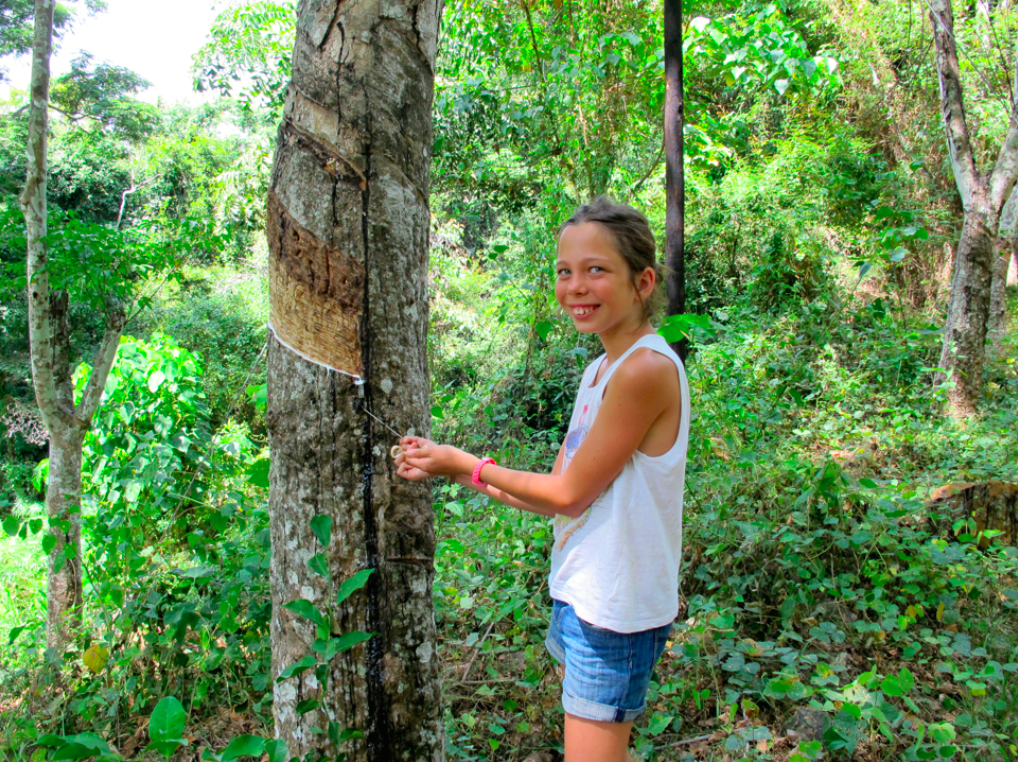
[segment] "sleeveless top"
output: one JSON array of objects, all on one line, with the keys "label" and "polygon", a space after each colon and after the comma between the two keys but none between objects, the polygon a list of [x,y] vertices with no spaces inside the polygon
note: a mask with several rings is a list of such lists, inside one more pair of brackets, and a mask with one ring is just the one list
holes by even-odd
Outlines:
[{"label": "sleeveless top", "polygon": [[584,372],[572,414],[563,457],[563,474],[598,413],[606,386],[619,365],[634,351],[645,346],[673,361],[678,372],[681,400],[679,432],[672,448],[661,456],[650,456],[636,450],[617,477],[578,518],[555,516],[550,585],[551,598],[571,604],[579,617],[589,623],[621,633],[631,633],[662,626],[673,621],[678,613],[678,576],[681,557],[683,497],[690,415],[689,389],[682,362],[660,335],[645,335],[608,368],[597,384],[593,384],[605,354],[590,364]]}]

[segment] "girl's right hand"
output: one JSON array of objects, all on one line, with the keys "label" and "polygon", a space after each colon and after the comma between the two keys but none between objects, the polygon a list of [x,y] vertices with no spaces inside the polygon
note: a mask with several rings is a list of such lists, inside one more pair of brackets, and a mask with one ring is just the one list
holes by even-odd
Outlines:
[{"label": "girl's right hand", "polygon": [[405,459],[406,452],[403,452],[395,458],[395,463],[397,467],[397,475],[409,481],[423,481],[424,479],[431,478],[432,474],[408,464]]}]

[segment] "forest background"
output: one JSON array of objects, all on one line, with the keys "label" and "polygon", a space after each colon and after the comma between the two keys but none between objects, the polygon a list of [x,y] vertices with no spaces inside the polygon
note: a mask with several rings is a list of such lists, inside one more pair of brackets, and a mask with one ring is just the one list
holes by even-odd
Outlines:
[{"label": "forest background", "polygon": [[[685,6],[687,305],[694,420],[687,482],[683,611],[634,736],[642,759],[1012,759],[1018,756],[1018,540],[1009,521],[976,521],[949,497],[972,483],[988,502],[1017,490],[1018,290],[1001,288],[977,415],[961,423],[944,414],[947,383],[936,382],[951,265],[963,213],[945,148],[928,7],[904,1],[792,0],[777,3],[691,2]],[[55,273],[68,294],[73,361],[89,362],[105,330],[96,301],[113,280],[127,285],[132,314],[85,449],[82,513],[85,627],[66,655],[46,648],[45,432],[35,408],[29,368],[23,221],[17,203],[26,172],[27,95],[12,92],[0,132],[0,451],[0,755],[13,761],[99,757],[202,759],[261,756],[272,731],[268,588],[267,465],[263,352],[267,314],[265,195],[293,47],[294,5],[267,0],[225,6],[194,59],[195,86],[218,97],[198,106],[144,103],[145,80],[115,64],[116,51],[93,51],[53,83],[50,201]],[[662,10],[656,2],[459,2],[443,11],[434,115],[429,341],[433,435],[519,468],[551,468],[579,374],[600,348],[573,331],[550,295],[555,229],[580,202],[604,192],[646,211],[661,241],[664,224]],[[434,490],[438,543],[435,590],[450,759],[516,760],[561,744],[557,680],[542,646],[549,605],[545,580],[551,537],[547,521],[492,504],[440,482]],[[1012,97],[1018,14],[1008,2],[980,2],[954,8],[967,111],[978,149],[1001,145]],[[0,20],[0,52],[16,55],[30,46],[30,4],[15,1]],[[1018,278],[1011,217],[998,243]],[[170,696],[185,710],[179,728],[165,710]]]}]

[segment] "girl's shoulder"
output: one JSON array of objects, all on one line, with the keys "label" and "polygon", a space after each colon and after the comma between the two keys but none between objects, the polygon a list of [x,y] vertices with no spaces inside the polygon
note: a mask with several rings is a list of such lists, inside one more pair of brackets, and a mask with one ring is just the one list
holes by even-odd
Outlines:
[{"label": "girl's shoulder", "polygon": [[676,362],[678,358],[673,359],[669,355],[673,354],[665,343],[667,355],[658,347],[643,346],[636,349],[620,363],[613,376],[612,381],[622,391],[638,394],[649,394],[655,397],[679,391],[679,367]]}]

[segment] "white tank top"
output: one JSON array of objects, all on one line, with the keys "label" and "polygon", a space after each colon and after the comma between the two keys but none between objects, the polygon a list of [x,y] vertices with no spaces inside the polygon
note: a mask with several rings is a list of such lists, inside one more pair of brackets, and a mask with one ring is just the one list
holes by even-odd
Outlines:
[{"label": "white tank top", "polygon": [[689,389],[682,362],[660,335],[645,335],[610,366],[596,385],[592,384],[605,355],[591,363],[583,374],[565,443],[563,473],[595,420],[606,387],[615,370],[634,351],[644,346],[671,359],[676,365],[680,382],[681,408],[679,431],[675,443],[667,453],[653,457],[636,450],[619,475],[579,518],[560,515],[555,518],[550,585],[551,597],[572,605],[579,617],[592,624],[626,634],[662,626],[673,621],[678,613],[678,575],[681,558],[683,498],[690,415]]}]

